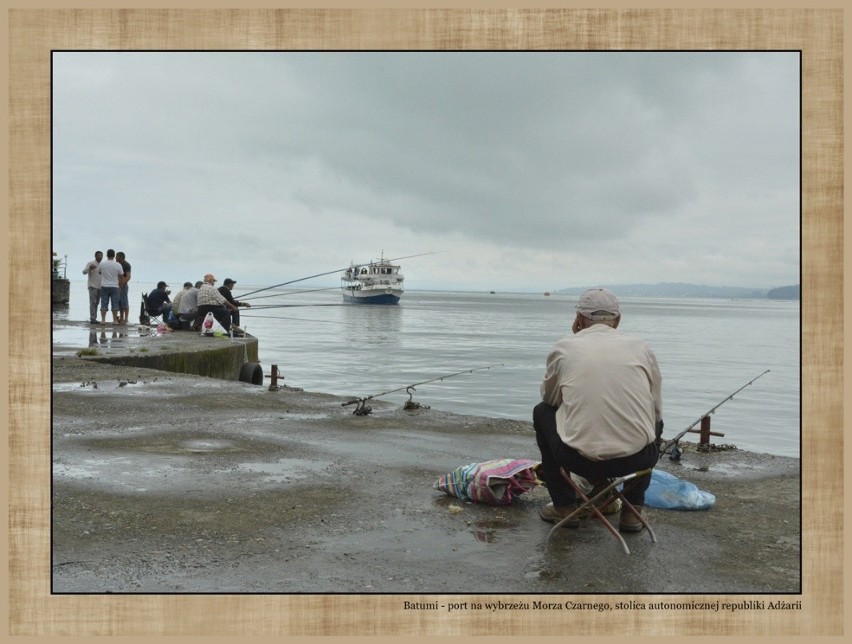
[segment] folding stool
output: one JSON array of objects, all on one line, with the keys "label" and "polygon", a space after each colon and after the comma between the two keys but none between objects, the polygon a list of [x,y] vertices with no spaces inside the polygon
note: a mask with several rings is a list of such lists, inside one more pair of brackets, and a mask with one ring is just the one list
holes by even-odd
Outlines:
[{"label": "folding stool", "polygon": [[[652,468],[642,470],[619,477],[608,479],[606,486],[590,498],[583,491],[573,480],[570,475],[564,468],[560,468],[560,474],[576,493],[578,499],[583,502],[578,505],[577,510],[561,520],[553,527],[548,535],[548,539],[566,522],[587,510],[620,542],[625,553],[630,554],[628,546],[616,527],[615,528],[600,511],[616,499],[621,499],[622,509],[626,509],[637,517],[643,526],[648,532],[652,542],[658,542],[650,525],[638,510],[625,499],[624,493],[636,484],[636,479],[646,475],[651,476]],[[625,484],[620,491],[618,486]]]},{"label": "folding stool", "polygon": [[142,292],[142,301],[140,309],[140,324],[149,325],[156,325],[166,321],[162,317],[162,312],[152,312],[148,305],[148,292]]}]

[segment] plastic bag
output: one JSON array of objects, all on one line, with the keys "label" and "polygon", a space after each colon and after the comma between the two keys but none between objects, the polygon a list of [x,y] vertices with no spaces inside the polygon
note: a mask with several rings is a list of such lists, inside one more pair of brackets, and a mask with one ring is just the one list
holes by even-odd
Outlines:
[{"label": "plastic bag", "polygon": [[515,495],[525,493],[540,483],[535,471],[540,462],[523,459],[499,459],[478,463],[470,463],[442,476],[433,484],[433,488],[462,499],[492,505],[509,505]]},{"label": "plastic bag", "polygon": [[695,484],[680,479],[664,471],[653,469],[651,483],[645,494],[645,504],[653,508],[688,510],[704,510],[714,506],[716,496],[709,492],[700,490]]},{"label": "plastic bag", "polygon": [[208,312],[202,322],[200,334],[203,335],[208,335],[213,333],[214,317],[213,312]]}]

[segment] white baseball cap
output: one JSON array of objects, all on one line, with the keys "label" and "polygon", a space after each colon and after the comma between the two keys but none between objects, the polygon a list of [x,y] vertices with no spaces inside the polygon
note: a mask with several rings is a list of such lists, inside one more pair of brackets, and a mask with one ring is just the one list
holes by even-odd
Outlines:
[{"label": "white baseball cap", "polygon": [[615,295],[607,289],[601,288],[593,288],[587,290],[581,294],[576,306],[576,310],[584,317],[593,321],[608,320],[614,319],[620,315],[619,303]]}]

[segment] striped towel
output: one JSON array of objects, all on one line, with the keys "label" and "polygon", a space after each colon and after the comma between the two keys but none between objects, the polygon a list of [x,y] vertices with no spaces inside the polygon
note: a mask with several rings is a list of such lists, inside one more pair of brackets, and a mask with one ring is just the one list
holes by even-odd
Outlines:
[{"label": "striped towel", "polygon": [[509,505],[514,496],[524,493],[541,483],[534,470],[541,462],[524,459],[498,459],[477,463],[470,463],[442,476],[433,484],[432,488],[462,499],[492,505]]}]

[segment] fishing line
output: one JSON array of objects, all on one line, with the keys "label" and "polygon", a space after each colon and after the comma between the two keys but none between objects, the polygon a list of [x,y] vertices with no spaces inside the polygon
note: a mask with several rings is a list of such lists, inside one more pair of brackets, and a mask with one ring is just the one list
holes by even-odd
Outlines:
[{"label": "fishing line", "polygon": [[281,320],[286,320],[310,322],[324,322],[338,324],[343,324],[342,322],[335,320],[327,320],[304,318],[296,318],[285,316],[274,316],[254,315],[241,313],[241,318],[252,318],[256,319],[260,318],[264,319]]},{"label": "fishing line", "polygon": [[326,287],[322,288],[293,291],[289,291],[282,293],[277,293],[247,298],[244,296],[235,296],[235,299],[245,298],[247,300],[254,300],[293,295],[318,292],[330,290],[339,290],[340,286],[335,286],[333,287]]},{"label": "fishing line", "polygon": [[315,303],[293,304],[278,304],[260,305],[249,307],[253,310],[266,310],[278,308],[288,308],[311,307],[342,307],[347,305],[344,303],[336,303]]},{"label": "fishing line", "polygon": [[[346,270],[349,266],[297,279],[251,291],[242,295],[243,298],[253,294],[294,283],[314,278],[341,272]],[[404,259],[436,254],[436,252],[423,253],[384,260],[382,261],[391,262],[398,261]],[[379,264],[382,260],[359,264],[359,266],[370,266]]]}]

